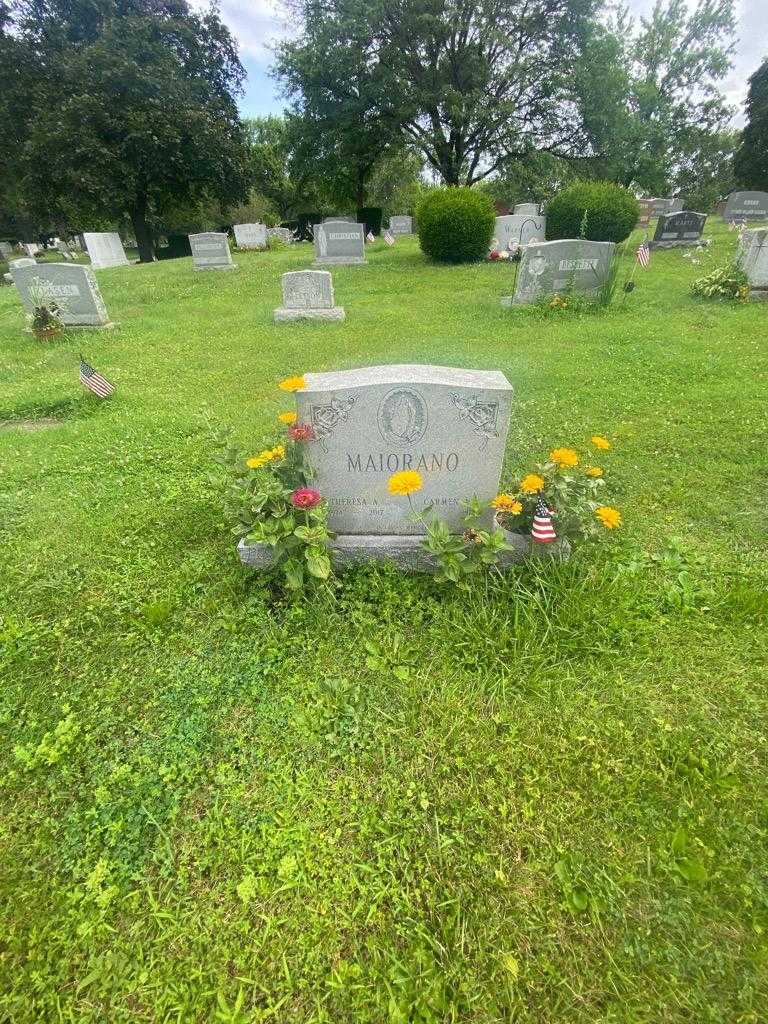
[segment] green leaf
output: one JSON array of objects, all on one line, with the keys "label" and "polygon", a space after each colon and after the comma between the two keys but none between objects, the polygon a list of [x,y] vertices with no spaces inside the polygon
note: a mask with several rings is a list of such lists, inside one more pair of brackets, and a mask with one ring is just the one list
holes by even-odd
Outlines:
[{"label": "green leaf", "polygon": [[327,579],[330,574],[331,568],[330,559],[326,550],[323,548],[313,546],[305,549],[305,555],[308,570],[312,576],[322,579]]}]

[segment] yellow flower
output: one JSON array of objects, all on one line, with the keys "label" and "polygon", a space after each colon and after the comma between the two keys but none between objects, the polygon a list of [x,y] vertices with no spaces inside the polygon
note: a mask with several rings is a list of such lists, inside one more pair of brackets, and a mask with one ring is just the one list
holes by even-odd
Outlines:
[{"label": "yellow flower", "polygon": [[285,453],[285,449],[283,445],[278,445],[269,451],[270,459],[280,459],[284,457]]},{"label": "yellow flower", "polygon": [[591,439],[592,444],[597,448],[603,450],[607,450],[611,448],[611,443],[603,437],[599,436],[593,436]]},{"label": "yellow flower", "polygon": [[395,495],[407,496],[420,490],[423,485],[422,477],[417,471],[405,470],[393,474],[389,479],[388,484],[388,489],[390,494]]},{"label": "yellow flower", "polygon": [[292,411],[287,411],[279,414],[277,418],[279,422],[289,425],[296,423],[298,418],[297,413]]},{"label": "yellow flower", "polygon": [[603,472],[602,468],[594,466],[590,466],[586,468],[585,472],[587,476],[594,478],[603,477]]},{"label": "yellow flower", "polygon": [[259,455],[251,458],[245,461],[248,468],[255,469],[261,468],[268,460],[263,453]]},{"label": "yellow flower", "polygon": [[522,511],[522,504],[513,496],[505,493],[501,493],[490,503],[492,508],[516,515]]},{"label": "yellow flower", "polygon": [[271,449],[264,450],[246,461],[247,468],[256,469],[260,468],[269,462],[283,457],[285,453],[285,448],[281,445]]},{"label": "yellow flower", "polygon": [[612,507],[606,506],[600,506],[595,511],[595,515],[607,529],[612,529],[622,524],[622,518],[620,512]]},{"label": "yellow flower", "polygon": [[579,462],[579,456],[574,450],[567,448],[557,448],[550,452],[550,460],[556,463],[560,468],[576,466]]},{"label": "yellow flower", "polygon": [[521,480],[521,490],[525,493],[536,493],[542,491],[545,485],[544,479],[539,474],[528,474]]},{"label": "yellow flower", "polygon": [[288,391],[295,391],[304,389],[307,385],[303,376],[295,376],[287,378],[280,382],[278,386],[281,390]]}]

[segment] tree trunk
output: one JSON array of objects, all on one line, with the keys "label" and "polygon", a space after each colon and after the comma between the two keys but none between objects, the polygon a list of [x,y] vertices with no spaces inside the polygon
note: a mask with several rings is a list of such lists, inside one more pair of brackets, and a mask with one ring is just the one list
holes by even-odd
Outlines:
[{"label": "tree trunk", "polygon": [[147,206],[146,197],[139,197],[135,205],[129,212],[137,243],[140,262],[153,262],[155,258],[152,236],[146,220]]}]

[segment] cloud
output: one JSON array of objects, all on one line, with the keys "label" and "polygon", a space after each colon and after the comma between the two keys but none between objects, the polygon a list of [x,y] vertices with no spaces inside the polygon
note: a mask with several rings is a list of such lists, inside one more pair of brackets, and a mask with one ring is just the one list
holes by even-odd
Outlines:
[{"label": "cloud", "polygon": [[[220,4],[220,15],[224,23],[228,26],[239,45],[241,57],[248,58],[260,64],[270,63],[272,57],[270,46],[288,34],[287,26],[283,18],[278,14],[274,0],[223,0]],[[206,0],[191,0],[191,6],[200,11],[208,6]]]}]

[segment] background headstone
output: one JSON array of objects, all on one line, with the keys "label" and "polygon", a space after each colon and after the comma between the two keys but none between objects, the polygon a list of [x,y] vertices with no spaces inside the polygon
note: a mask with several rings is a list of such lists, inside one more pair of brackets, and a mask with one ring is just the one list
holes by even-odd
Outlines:
[{"label": "background headstone", "polygon": [[306,319],[313,320],[345,320],[345,312],[343,308],[335,306],[331,272],[326,271],[307,270],[286,273],[282,275],[283,306],[274,310],[274,319],[276,323]]},{"label": "background headstone", "polygon": [[26,254],[27,257],[33,257],[40,252],[40,246],[36,243],[21,242],[20,244],[22,249]]},{"label": "background headstone", "polygon": [[671,198],[657,198],[650,199],[653,220],[670,212],[673,201]]},{"label": "background headstone", "polygon": [[104,269],[113,267],[130,265],[125,253],[119,234],[115,232],[87,232],[82,235],[93,269]]},{"label": "background headstone", "polygon": [[335,216],[324,217],[322,223],[342,222],[347,223],[356,223],[355,218],[351,216],[343,215],[333,215]]},{"label": "background headstone", "polygon": [[648,227],[653,216],[653,199],[639,199],[639,204],[640,210],[637,225],[639,227]]},{"label": "background headstone", "polygon": [[750,285],[750,298],[768,300],[768,227],[758,229],[749,229],[742,231],[739,241],[737,256],[738,263],[747,275]]},{"label": "background headstone", "polygon": [[674,213],[683,212],[684,206],[682,199],[678,198],[674,198],[670,200],[670,201],[667,213]]},{"label": "background headstone", "polygon": [[194,271],[221,270],[229,270],[235,268],[230,251],[227,234],[218,232],[205,232],[188,235],[192,253]]},{"label": "background headstone", "polygon": [[36,308],[54,300],[61,309],[60,318],[66,326],[79,327],[110,327],[109,317],[94,275],[91,268],[81,265],[45,263],[32,266],[11,266],[11,274],[19,293],[26,312],[31,314]]},{"label": "background headstone", "polygon": [[543,296],[557,294],[581,294],[595,296],[608,281],[611,273],[615,250],[615,243],[573,239],[530,244],[524,252],[520,267],[514,296],[502,298],[502,305],[507,306],[534,302]]},{"label": "background headstone", "polygon": [[4,241],[0,241],[0,257],[7,260],[8,258],[12,256],[13,249],[10,243]]},{"label": "background headstone", "polygon": [[494,236],[497,240],[501,249],[509,250],[511,242],[521,246],[525,246],[532,242],[545,240],[546,224],[546,217],[539,215],[521,214],[514,214],[495,218]]},{"label": "background headstone", "polygon": [[315,263],[319,265],[356,265],[365,263],[364,249],[365,245],[365,228],[363,224],[337,220],[325,222],[314,227],[314,239]]},{"label": "background headstone", "polygon": [[255,249],[262,250],[267,248],[267,229],[265,224],[261,223],[249,223],[247,224],[237,224],[233,226],[236,245],[242,249]]},{"label": "background headstone", "polygon": [[389,230],[394,235],[407,235],[413,233],[413,217],[405,215],[397,215],[389,217]]},{"label": "background headstone", "polygon": [[9,269],[13,270],[15,268],[29,266],[37,266],[37,261],[33,258],[28,257],[18,258],[18,259],[9,261]]},{"label": "background headstone", "polygon": [[267,237],[277,237],[286,244],[291,244],[295,242],[296,238],[291,228],[278,226],[267,229]]},{"label": "background headstone", "polygon": [[760,221],[768,219],[768,193],[759,191],[742,191],[731,193],[727,198],[723,218],[727,221]]},{"label": "background headstone", "polygon": [[691,211],[682,211],[661,216],[658,220],[654,236],[649,244],[651,248],[675,248],[699,245],[707,215]]},{"label": "background headstone", "polygon": [[517,215],[538,216],[540,212],[540,205],[537,203],[532,203],[528,202],[526,203],[519,203],[514,205],[513,211],[513,215]]},{"label": "background headstone", "polygon": [[398,536],[424,533],[421,525],[407,520],[408,498],[391,496],[386,488],[391,474],[408,469],[420,472],[424,486],[413,498],[418,503],[433,502],[435,511],[459,533],[463,529],[461,501],[475,495],[487,501],[498,492],[513,390],[503,373],[418,365],[396,365],[305,375],[306,389],[296,393],[299,422],[312,424],[316,437],[307,448],[314,473],[313,484],[329,502],[329,529],[340,534]]}]

